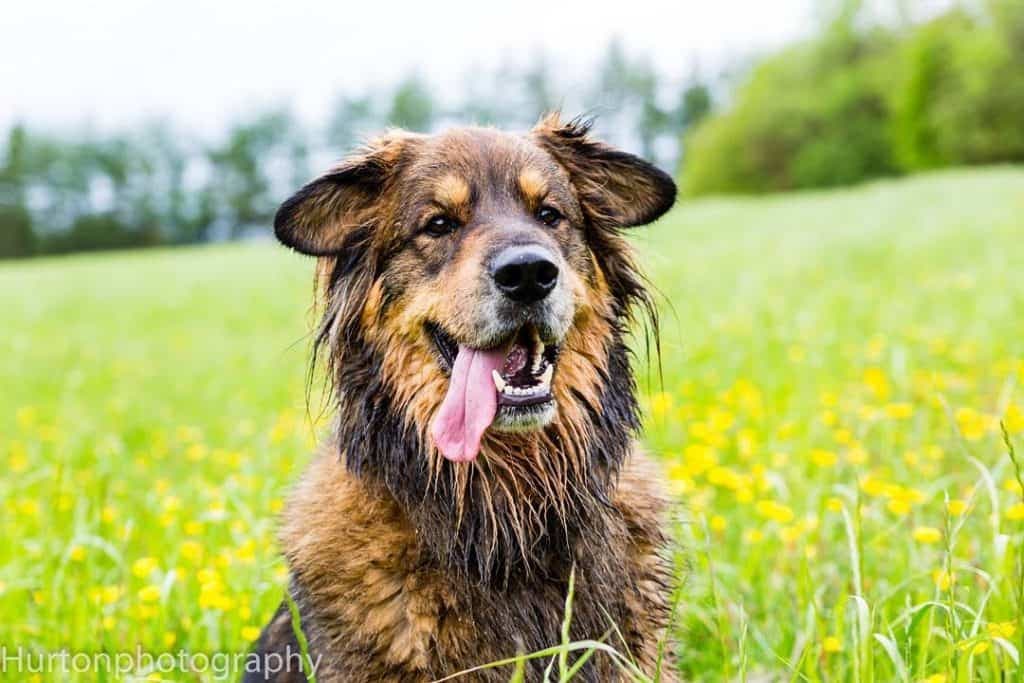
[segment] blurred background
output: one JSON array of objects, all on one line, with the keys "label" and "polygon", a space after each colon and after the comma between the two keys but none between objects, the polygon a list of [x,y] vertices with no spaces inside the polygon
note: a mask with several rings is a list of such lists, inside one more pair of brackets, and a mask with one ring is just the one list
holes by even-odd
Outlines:
[{"label": "blurred background", "polygon": [[686,194],[755,193],[848,184],[946,166],[1021,161],[1024,156],[1024,10],[1016,0],[867,2],[857,0],[685,3],[670,10],[656,1],[635,1],[622,16],[602,8],[526,1],[513,10],[454,2],[383,10],[372,5],[193,2],[16,3],[5,11],[0,48],[0,79],[7,94],[0,103],[0,257],[17,257],[84,250],[215,241],[267,235],[274,208],[289,191],[323,170],[367,135],[391,125],[425,132],[469,122],[526,130],[546,110],[597,116],[599,133],[678,174]]},{"label": "blurred background", "polygon": [[[278,514],[328,423],[329,405],[307,363],[313,261],[271,243],[272,216],[281,201],[368,136],[391,124],[425,132],[471,122],[525,130],[548,109],[597,117],[597,134],[670,170],[683,191],[675,209],[651,226],[629,231],[661,310],[661,358],[635,343],[645,449],[659,461],[677,516],[679,603],[669,645],[686,681],[1021,681],[1024,646],[1024,68],[1024,0],[815,0],[589,3],[386,3],[102,0],[6,2],[0,14],[0,536],[0,643],[38,651],[244,653],[280,603],[288,578],[276,539]],[[160,675],[140,663],[126,676],[56,670],[12,677],[21,680],[223,680],[237,675],[181,670]]]}]

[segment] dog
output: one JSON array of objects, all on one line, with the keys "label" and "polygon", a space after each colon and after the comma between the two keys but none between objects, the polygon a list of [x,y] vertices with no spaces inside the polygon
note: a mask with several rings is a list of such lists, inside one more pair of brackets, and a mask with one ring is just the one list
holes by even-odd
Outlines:
[{"label": "dog", "polygon": [[[640,421],[626,334],[638,311],[656,314],[624,229],[653,222],[673,205],[677,189],[671,177],[644,160],[594,139],[589,121],[551,114],[524,135],[471,126],[429,136],[391,129],[283,202],[275,218],[275,235],[285,246],[317,258],[321,315],[312,356],[325,364],[335,414],[331,435],[285,505],[280,539],[290,572],[289,595],[253,647],[259,661],[299,651],[293,610],[320,682],[423,682],[559,644],[570,578],[574,583],[570,638],[603,640],[630,656],[641,670],[674,679],[663,660],[671,578],[658,477],[635,443]],[[598,652],[579,670],[577,681],[627,680],[613,656]],[[245,680],[307,680],[301,671],[274,673],[265,665]],[[475,670],[466,680],[508,681],[512,666]],[[525,680],[542,680],[549,658],[526,661]]]}]

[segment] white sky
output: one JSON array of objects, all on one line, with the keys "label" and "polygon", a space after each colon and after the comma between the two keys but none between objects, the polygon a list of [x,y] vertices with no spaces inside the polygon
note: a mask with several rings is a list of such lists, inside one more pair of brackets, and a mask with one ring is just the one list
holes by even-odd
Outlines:
[{"label": "white sky", "polygon": [[707,72],[808,33],[814,18],[811,0],[626,0],[579,2],[528,0],[501,3],[442,0],[401,3],[384,1],[124,0],[12,0],[0,12],[0,130],[17,118],[39,125],[64,127],[86,123],[104,128],[129,124],[148,117],[165,116],[196,131],[216,131],[249,108],[284,102],[309,121],[322,121],[339,91],[391,84],[412,68],[448,93],[457,92],[462,78],[474,64],[486,69],[505,56],[524,62],[541,49],[569,84],[576,73],[582,80],[611,37],[619,35],[631,54],[647,53],[662,71],[680,78],[697,63]]}]

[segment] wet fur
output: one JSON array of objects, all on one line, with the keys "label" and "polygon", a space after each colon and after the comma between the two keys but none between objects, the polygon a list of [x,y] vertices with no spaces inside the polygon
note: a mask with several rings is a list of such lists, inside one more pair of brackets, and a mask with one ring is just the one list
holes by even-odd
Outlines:
[{"label": "wet fur", "polygon": [[[640,425],[625,331],[636,308],[653,310],[621,228],[652,221],[673,203],[675,189],[669,177],[640,160],[592,140],[586,124],[551,117],[523,139],[480,128],[453,132],[440,140],[393,132],[304,189],[283,205],[278,217],[278,237],[298,250],[319,256],[323,316],[316,347],[325,362],[337,406],[334,434],[296,488],[285,512],[281,541],[291,572],[290,592],[298,606],[313,655],[322,657],[319,681],[429,681],[473,666],[557,644],[570,571],[577,575],[572,638],[598,639],[617,628],[609,643],[634,655],[642,669],[653,672],[668,613],[668,572],[660,523],[665,507],[652,482],[656,479],[633,442]],[[563,254],[575,309],[563,343],[553,386],[558,408],[556,420],[540,432],[487,434],[478,460],[457,466],[444,460],[429,441],[428,426],[448,383],[422,327],[426,320],[441,320],[458,334],[480,334],[486,323],[469,317],[480,260],[500,237],[495,227],[523,222],[517,208],[543,189],[559,201],[568,227],[539,236]],[[414,223],[419,190],[429,187],[454,200],[454,213],[477,201],[480,227],[445,243],[420,239],[396,227]],[[282,608],[261,635],[256,652],[264,654],[295,644],[287,609]],[[580,671],[581,681],[614,681],[618,675],[609,656],[598,655]],[[476,673],[468,680],[508,680],[508,668]],[[466,189],[438,172],[442,166],[470,179]],[[507,194],[480,199],[480,187],[513,187]],[[526,679],[538,680],[546,662],[535,661]]]}]

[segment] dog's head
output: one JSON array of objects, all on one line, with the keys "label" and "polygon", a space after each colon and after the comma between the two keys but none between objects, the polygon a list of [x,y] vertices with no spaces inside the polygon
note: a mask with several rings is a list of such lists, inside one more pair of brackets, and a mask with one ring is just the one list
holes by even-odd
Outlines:
[{"label": "dog's head", "polygon": [[279,209],[274,226],[279,240],[298,251],[325,258],[328,306],[323,333],[337,365],[344,364],[349,344],[374,348],[384,386],[449,461],[474,461],[484,440],[500,441],[503,434],[543,430],[571,403],[598,402],[608,370],[606,348],[642,287],[619,229],[651,222],[673,205],[676,187],[670,177],[647,162],[590,139],[586,125],[548,117],[525,137],[482,128],[456,129],[434,137],[391,131],[296,193]]}]

